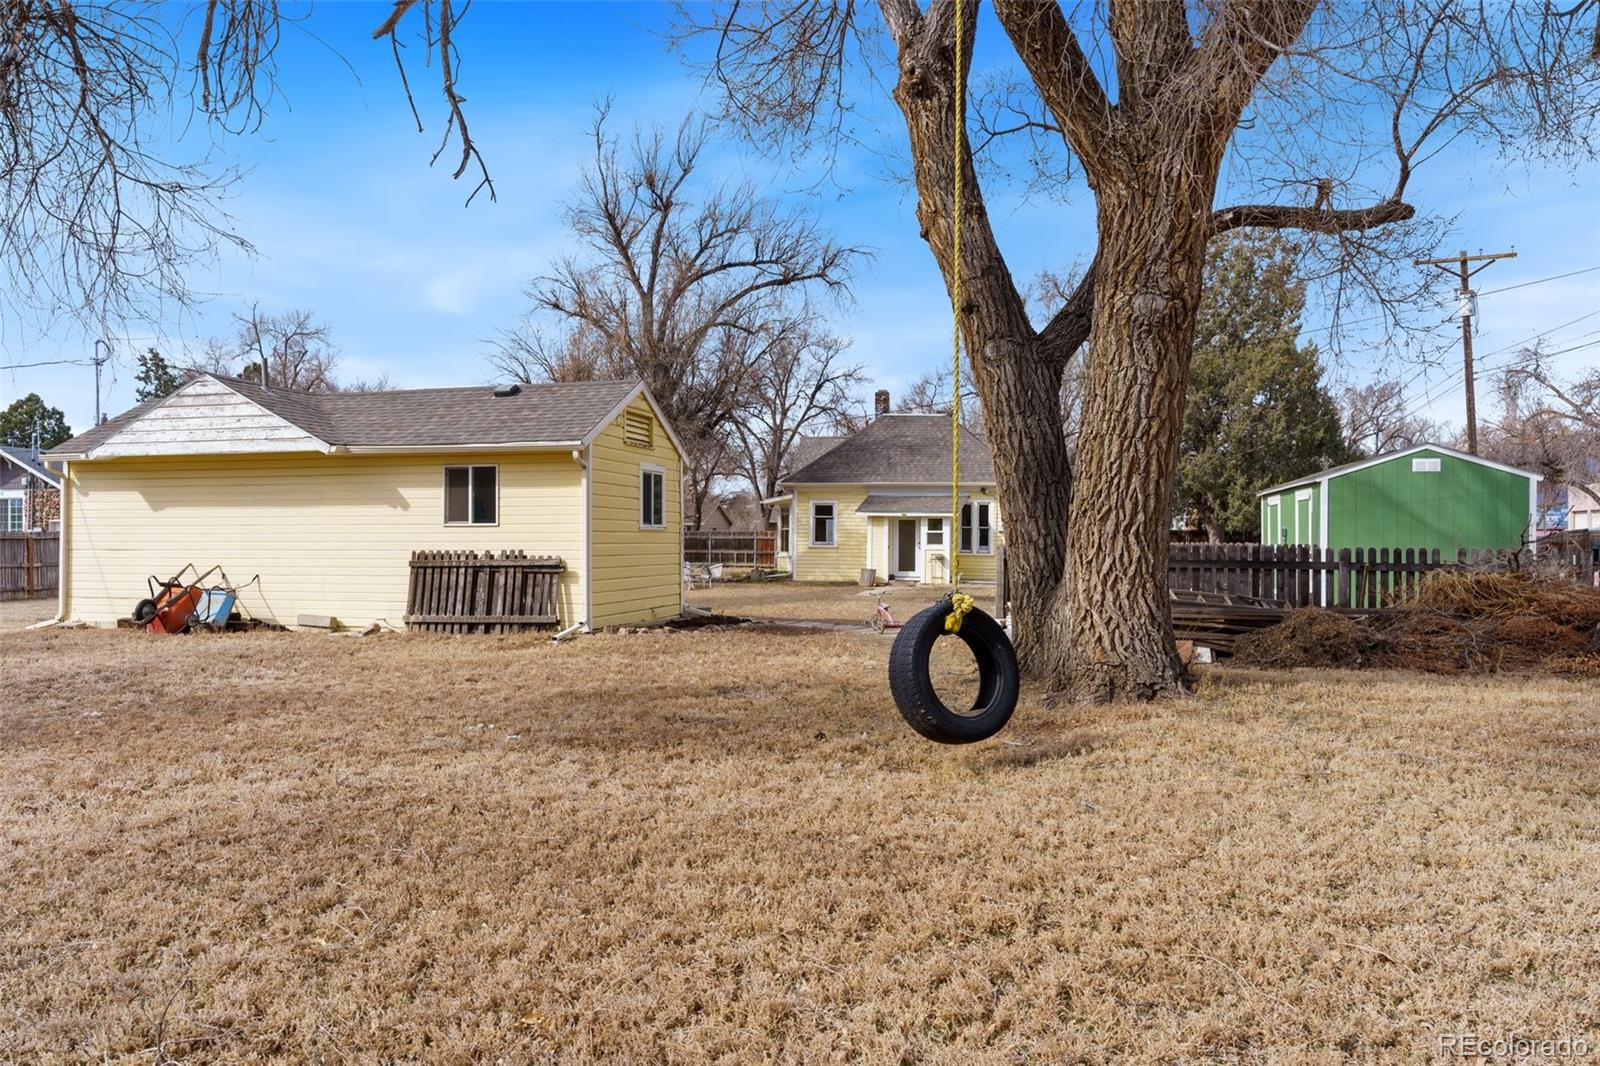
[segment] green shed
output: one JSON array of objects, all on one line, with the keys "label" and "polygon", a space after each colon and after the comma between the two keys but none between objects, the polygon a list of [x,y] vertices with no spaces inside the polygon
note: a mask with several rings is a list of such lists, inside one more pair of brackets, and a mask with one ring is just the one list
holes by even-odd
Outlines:
[{"label": "green shed", "polygon": [[1425,444],[1332,468],[1259,491],[1262,543],[1308,545],[1320,548],[1403,548],[1436,549],[1451,557],[1460,549],[1516,549],[1531,541],[1536,514],[1538,474],[1437,445]]}]

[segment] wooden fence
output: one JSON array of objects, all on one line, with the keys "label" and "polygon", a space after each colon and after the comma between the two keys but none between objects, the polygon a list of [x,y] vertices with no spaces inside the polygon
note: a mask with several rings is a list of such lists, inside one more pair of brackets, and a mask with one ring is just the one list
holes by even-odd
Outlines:
[{"label": "wooden fence", "polygon": [[59,533],[8,533],[0,533],[0,600],[28,599],[56,595],[59,579]]},{"label": "wooden fence", "polygon": [[744,532],[734,531],[686,531],[683,535],[683,561],[692,564],[722,564],[736,566],[773,567],[776,561],[776,533],[771,531]]},{"label": "wooden fence", "polygon": [[509,550],[500,552],[444,551],[418,551],[412,553],[406,622],[408,627],[425,632],[461,634],[472,633],[502,633],[559,625],[559,586],[565,563],[557,557],[530,557],[522,550]]},{"label": "wooden fence", "polygon": [[[1448,567],[1499,571],[1530,570],[1592,584],[1596,569],[1593,549],[1588,539],[1570,539],[1521,551],[1461,550],[1451,557],[1435,549],[1393,548],[1322,549],[1295,545],[1173,543],[1168,550],[1168,583],[1177,598],[1217,597],[1287,608],[1314,606],[1362,610],[1380,610],[1419,588],[1427,573]],[[997,589],[997,607],[1005,604],[1007,592],[1004,575]],[[1002,556],[999,574],[1008,572]]]}]

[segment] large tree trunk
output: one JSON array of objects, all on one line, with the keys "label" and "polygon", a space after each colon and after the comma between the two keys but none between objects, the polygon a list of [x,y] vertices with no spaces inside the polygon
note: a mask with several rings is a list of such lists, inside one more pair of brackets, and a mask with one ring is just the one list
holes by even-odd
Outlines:
[{"label": "large tree trunk", "polygon": [[1093,323],[1067,543],[1066,578],[1053,615],[1064,649],[1053,677],[1056,688],[1078,702],[1149,698],[1184,690],[1187,680],[1172,637],[1167,571],[1172,496],[1207,234],[1212,183],[1195,174],[1192,163],[1184,174],[1131,171],[1097,189],[1100,234]]},{"label": "large tree trunk", "polygon": [[[955,150],[953,6],[946,3],[931,6],[927,18],[897,26],[900,77],[893,94],[906,120],[918,193],[917,215],[922,232],[951,290],[961,276],[960,326],[972,364],[996,469],[996,487],[1004,524],[1015,643],[1023,668],[1048,676],[1061,648],[1051,628],[1051,611],[1064,567],[1071,479],[1060,415],[1059,392],[1069,346],[1047,343],[1034,328],[992,231],[968,145],[959,156]],[[958,264],[953,240],[955,167],[962,167],[962,241]],[[976,3],[966,8],[968,41],[975,29]],[[959,530],[950,531],[950,544],[958,545]]]}]

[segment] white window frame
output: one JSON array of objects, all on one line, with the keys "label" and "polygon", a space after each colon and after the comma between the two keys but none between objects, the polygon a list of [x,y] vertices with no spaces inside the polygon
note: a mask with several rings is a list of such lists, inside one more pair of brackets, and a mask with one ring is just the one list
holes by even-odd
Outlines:
[{"label": "white window frame", "polygon": [[[443,525],[451,526],[498,527],[501,509],[500,494],[501,481],[499,464],[483,464],[448,464],[444,466],[442,475],[442,497],[441,504]],[[476,486],[472,471],[485,468],[494,470],[495,481],[494,522],[478,522],[473,520]],[[449,517],[449,474],[450,470],[466,470],[468,491],[467,506],[467,519],[463,521],[452,521]]]},{"label": "white window frame", "polygon": [[[814,548],[836,548],[838,544],[838,511],[837,500],[810,500],[808,514],[808,545]],[[815,510],[820,506],[827,506],[832,510],[828,519],[829,523],[830,539],[826,541],[819,541],[815,539],[817,515]]]},{"label": "white window frame", "polygon": [[[4,508],[4,518],[3,531],[8,532],[25,532],[26,518],[26,505],[24,499],[20,496],[15,497],[7,497],[0,501]],[[16,524],[12,526],[13,503],[15,506]]]},{"label": "white window frame", "polygon": [[[969,555],[989,555],[994,553],[994,530],[992,502],[987,500],[974,500],[962,505],[961,514],[962,519],[958,537],[958,553]],[[987,546],[980,547],[978,533],[981,528],[986,528],[989,534]],[[979,522],[979,508],[982,508],[984,521]]]},{"label": "white window frame", "polygon": [[[666,529],[666,468],[652,464],[640,464],[638,508],[640,529],[657,531]],[[644,506],[649,478],[659,477],[661,485],[661,507],[659,523],[647,523],[644,519]],[[653,492],[650,497],[653,505]]]},{"label": "white window frame", "polygon": [[[925,519],[923,532],[924,544],[925,548],[945,548],[944,518],[940,517],[930,517]],[[932,523],[939,523],[939,528],[935,529]]]}]

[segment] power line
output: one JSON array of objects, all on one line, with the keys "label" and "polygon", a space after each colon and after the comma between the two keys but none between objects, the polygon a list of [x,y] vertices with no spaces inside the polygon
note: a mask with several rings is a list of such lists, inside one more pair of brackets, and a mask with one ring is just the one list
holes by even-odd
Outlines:
[{"label": "power line", "polygon": [[[1600,310],[1596,310],[1559,325],[1539,332],[1527,338],[1487,353],[1485,359],[1514,350],[1520,350],[1566,328],[1600,315]],[[1423,398],[1412,405],[1408,405],[1408,414],[1420,413],[1420,409],[1442,398],[1464,382],[1464,371],[1457,371],[1448,378],[1425,391]],[[1425,366],[1420,368],[1401,385],[1402,391],[1430,369]],[[1498,365],[1479,368],[1479,374],[1502,367]],[[1584,338],[1592,334],[1580,334]]]},{"label": "power line", "polygon": [[61,365],[86,366],[96,365],[93,360],[63,359],[61,360],[52,360],[29,363],[11,364],[0,365],[0,371],[7,371],[19,369]]},{"label": "power line", "polygon": [[1477,295],[1483,296],[1496,294],[1567,278],[1600,270],[1600,264],[1552,276],[1481,292]]}]

